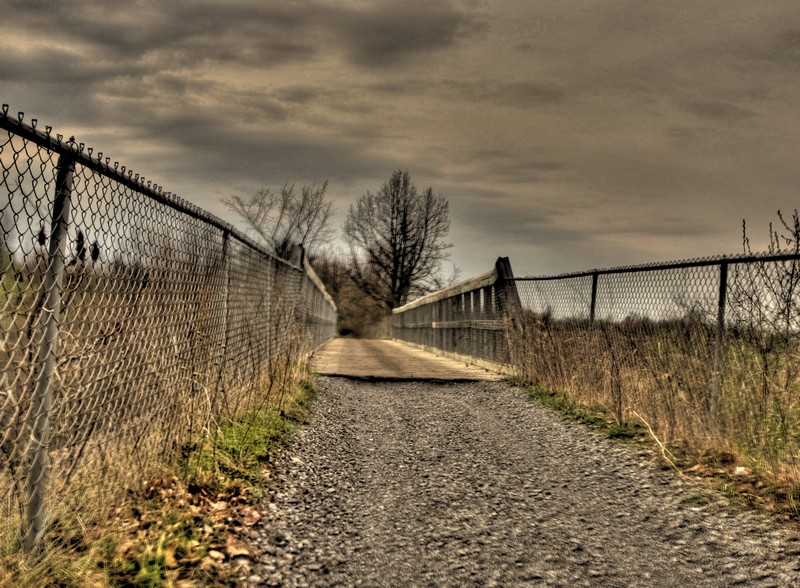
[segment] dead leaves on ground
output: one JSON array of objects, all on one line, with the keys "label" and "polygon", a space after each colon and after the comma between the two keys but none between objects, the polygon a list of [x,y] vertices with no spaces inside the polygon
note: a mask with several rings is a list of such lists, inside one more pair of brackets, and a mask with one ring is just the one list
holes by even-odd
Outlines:
[{"label": "dead leaves on ground", "polygon": [[200,484],[185,484],[175,477],[152,479],[140,492],[130,492],[128,505],[119,511],[113,526],[118,531],[115,535],[115,548],[104,564],[114,577],[132,579],[145,573],[157,573],[166,584],[184,588],[211,585],[237,585],[231,572],[245,561],[251,561],[255,555],[243,538],[244,530],[260,523],[261,515],[251,504],[242,484],[233,482],[224,491]]}]

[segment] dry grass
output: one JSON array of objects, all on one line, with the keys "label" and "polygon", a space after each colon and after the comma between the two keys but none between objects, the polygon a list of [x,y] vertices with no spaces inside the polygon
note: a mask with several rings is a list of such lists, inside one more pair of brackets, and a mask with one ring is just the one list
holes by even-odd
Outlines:
[{"label": "dry grass", "polygon": [[[231,544],[240,542],[236,527],[254,513],[252,507],[262,496],[264,470],[275,450],[282,445],[305,418],[315,389],[309,375],[299,364],[287,363],[270,378],[265,377],[258,386],[262,394],[260,401],[247,403],[238,415],[211,419],[207,427],[199,430],[174,455],[152,455],[147,468],[132,450],[104,457],[105,470],[99,471],[99,462],[86,454],[75,482],[52,500],[49,530],[37,553],[30,555],[20,549],[18,533],[3,534],[5,541],[0,547],[0,586],[171,586],[181,579],[196,583],[187,585],[235,585],[230,566],[207,555],[213,549],[225,555]],[[18,530],[19,516],[5,519],[10,530]],[[116,480],[124,482],[116,487],[110,483]]]},{"label": "dry grass", "polygon": [[797,370],[798,342],[794,339],[781,343],[771,340],[767,346],[758,342],[766,335],[745,329],[729,330],[724,346],[721,376],[715,373],[715,331],[703,318],[690,314],[678,320],[657,322],[640,319],[619,322],[557,321],[527,312],[508,330],[511,357],[519,382],[561,395],[572,403],[600,410],[619,425],[646,422],[655,437],[677,455],[686,468],[699,464],[728,468],[744,467],[782,495],[785,508],[794,510],[800,494],[800,375]]}]

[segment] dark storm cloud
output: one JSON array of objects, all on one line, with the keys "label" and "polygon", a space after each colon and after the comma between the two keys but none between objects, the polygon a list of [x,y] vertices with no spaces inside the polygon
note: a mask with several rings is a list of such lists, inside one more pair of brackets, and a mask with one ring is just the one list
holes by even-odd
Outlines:
[{"label": "dark storm cloud", "polygon": [[12,2],[7,18],[17,27],[24,26],[47,31],[51,38],[75,40],[105,55],[131,63],[155,55],[169,61],[164,66],[183,66],[206,61],[248,61],[267,66],[295,59],[305,59],[315,51],[303,38],[313,21],[313,6],[281,1],[257,2],[228,1],[223,3],[200,0],[174,0],[168,3],[146,0],[121,1],[86,3],[66,0],[59,2]]},{"label": "dark storm cloud", "polygon": [[752,117],[756,113],[727,102],[702,100],[687,102],[683,106],[686,110],[691,113],[704,118],[733,122]]},{"label": "dark storm cloud", "polygon": [[338,2],[298,2],[275,0],[268,2],[236,1],[176,0],[166,3],[149,0],[85,3],[66,0],[61,2],[11,2],[3,17],[17,28],[47,30],[53,39],[72,40],[92,48],[97,54],[131,63],[146,61],[153,67],[175,68],[205,63],[250,63],[265,67],[315,58],[319,53],[343,50],[353,63],[366,67],[384,67],[404,64],[415,57],[440,51],[481,28],[480,21],[449,3],[395,0],[365,7],[354,8]]},{"label": "dark storm cloud", "polygon": [[[161,145],[169,149],[170,156],[165,159],[157,149],[136,155],[148,171],[148,175],[169,189],[180,191],[180,184],[199,183],[217,187],[234,184],[246,178],[255,188],[262,184],[280,184],[288,182],[306,182],[330,180],[336,182],[345,182],[370,170],[377,174],[392,168],[393,163],[377,155],[369,154],[362,142],[341,136],[312,136],[282,128],[271,131],[259,126],[250,125],[247,120],[210,115],[207,110],[195,106],[159,114],[147,111],[131,118],[127,123],[137,138],[146,139],[152,146]],[[225,197],[230,195],[224,192],[216,195]]]},{"label": "dark storm cloud", "polygon": [[357,65],[367,67],[387,67],[403,65],[421,55],[431,54],[454,45],[463,38],[483,29],[483,22],[445,1],[432,2],[421,0],[393,0],[375,4],[363,9],[335,11],[330,14],[330,25],[340,42],[346,46],[349,57]]}]

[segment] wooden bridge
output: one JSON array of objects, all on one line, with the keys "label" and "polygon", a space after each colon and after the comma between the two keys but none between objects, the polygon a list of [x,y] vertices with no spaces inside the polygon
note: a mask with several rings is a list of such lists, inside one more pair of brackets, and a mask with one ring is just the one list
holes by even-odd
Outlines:
[{"label": "wooden bridge", "polygon": [[500,380],[502,375],[452,359],[434,354],[403,342],[391,340],[373,340],[345,338],[337,338],[329,341],[316,351],[311,360],[311,368],[320,375],[343,376],[357,379],[378,380],[406,380],[453,381],[464,382],[471,381]]}]

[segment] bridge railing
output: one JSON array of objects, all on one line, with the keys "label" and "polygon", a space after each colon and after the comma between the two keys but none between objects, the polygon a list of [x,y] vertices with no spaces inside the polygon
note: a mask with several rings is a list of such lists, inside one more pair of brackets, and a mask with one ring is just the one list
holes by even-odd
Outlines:
[{"label": "bridge railing", "polygon": [[499,258],[491,271],[451,287],[422,297],[393,310],[391,320],[391,336],[396,339],[445,352],[469,357],[474,360],[485,361],[500,365],[508,364],[510,360],[506,329],[508,318],[516,313],[511,311],[519,306],[519,301],[510,264],[507,258]]},{"label": "bridge railing", "polygon": [[230,225],[80,144],[12,116],[4,106],[0,116],[0,326],[0,531],[3,546],[22,528],[26,546],[32,549],[57,521],[62,531],[70,526],[64,521],[92,520],[92,514],[78,512],[76,497],[100,510],[110,506],[129,483],[138,483],[225,417],[263,406],[270,385],[314,347],[334,335],[336,307],[301,253],[293,264],[278,258]]}]

